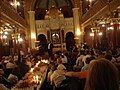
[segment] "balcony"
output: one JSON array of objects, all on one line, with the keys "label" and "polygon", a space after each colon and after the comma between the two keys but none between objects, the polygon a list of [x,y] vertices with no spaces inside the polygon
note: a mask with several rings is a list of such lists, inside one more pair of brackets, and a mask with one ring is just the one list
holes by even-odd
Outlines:
[{"label": "balcony", "polygon": [[16,25],[18,25],[20,27],[24,28],[24,29],[28,27],[26,26],[28,26],[26,21],[24,20],[26,19],[23,19],[11,5],[1,0],[0,1],[0,10],[1,14],[0,12],[1,18],[8,20],[9,21],[10,21]]},{"label": "balcony", "polygon": [[[95,2],[93,6],[91,6],[89,10],[82,16],[82,22],[84,25],[88,23],[91,19],[92,18],[93,20],[93,18],[105,15],[105,14],[111,12],[109,11],[108,0],[99,0]],[[120,4],[120,0],[110,0],[109,4],[110,6],[111,11],[115,10]]]}]

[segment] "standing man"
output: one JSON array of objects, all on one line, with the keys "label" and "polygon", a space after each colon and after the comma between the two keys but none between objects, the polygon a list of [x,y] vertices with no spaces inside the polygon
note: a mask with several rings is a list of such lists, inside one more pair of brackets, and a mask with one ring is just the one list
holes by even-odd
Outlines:
[{"label": "standing man", "polygon": [[48,43],[48,55],[50,58],[53,54],[53,44],[52,43]]}]

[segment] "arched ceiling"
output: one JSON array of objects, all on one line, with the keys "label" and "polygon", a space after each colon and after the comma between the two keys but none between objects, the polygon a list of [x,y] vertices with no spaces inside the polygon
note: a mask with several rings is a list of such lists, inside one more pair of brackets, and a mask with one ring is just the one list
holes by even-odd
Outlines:
[{"label": "arched ceiling", "polygon": [[44,19],[45,13],[46,15],[46,10],[49,10],[50,6],[51,8],[53,4],[59,9],[60,9],[63,14],[65,18],[72,17],[72,11],[73,5],[71,1],[72,0],[36,0],[34,7],[34,8],[36,15],[35,16],[37,20]]}]

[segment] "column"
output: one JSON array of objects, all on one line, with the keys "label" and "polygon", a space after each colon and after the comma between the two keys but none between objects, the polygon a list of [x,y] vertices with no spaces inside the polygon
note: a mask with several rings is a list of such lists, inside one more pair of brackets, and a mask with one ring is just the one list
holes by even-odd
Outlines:
[{"label": "column", "polygon": [[2,59],[2,50],[3,52],[2,43],[2,30],[0,28],[0,63]]},{"label": "column", "polygon": [[81,40],[80,35],[81,35],[80,24],[79,10],[79,8],[73,8],[73,16],[74,28],[75,30],[74,31],[77,44],[80,44]]},{"label": "column", "polygon": [[81,22],[83,14],[82,5],[83,1],[81,0],[78,2],[80,3],[79,6],[79,11],[80,23],[80,32],[81,30],[80,39],[80,43],[83,43],[84,31],[84,29],[81,24],[83,24]]},{"label": "column", "polygon": [[35,49],[35,44],[36,38],[36,34],[35,21],[35,13],[36,12],[32,11],[27,12],[29,13],[29,18],[30,32],[30,40],[31,38],[30,43],[31,49]]},{"label": "column", "polygon": [[110,44],[111,41],[109,36],[113,36],[111,35],[110,34],[107,30],[107,27],[101,27],[100,29],[102,30],[103,34],[101,38],[101,49],[102,51],[106,51],[110,45],[111,48],[112,44]]},{"label": "column", "polygon": [[113,26],[114,30],[112,31],[113,33],[113,43],[114,47],[120,46],[119,45],[120,40],[118,39],[120,39],[119,32],[118,28],[119,30],[119,24],[115,23]]}]

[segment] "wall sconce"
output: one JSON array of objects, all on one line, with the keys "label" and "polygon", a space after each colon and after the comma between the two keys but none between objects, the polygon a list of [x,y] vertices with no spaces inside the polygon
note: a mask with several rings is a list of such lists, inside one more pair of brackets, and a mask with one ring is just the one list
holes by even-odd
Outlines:
[{"label": "wall sconce", "polygon": [[6,31],[3,33],[6,35],[8,35],[8,32]]},{"label": "wall sconce", "polygon": [[86,0],[90,3],[89,7],[93,6],[92,5],[93,0]]},{"label": "wall sconce", "polygon": [[24,40],[22,38],[18,38],[18,41],[21,42]]},{"label": "wall sconce", "polygon": [[105,27],[105,24],[102,24],[102,27]]},{"label": "wall sconce", "polygon": [[15,0],[9,4],[12,5],[15,9],[16,10],[17,10],[17,6],[20,6],[20,2],[19,2]]},{"label": "wall sconce", "polygon": [[81,32],[79,28],[77,28],[76,33],[77,36],[80,36],[81,34]]},{"label": "wall sconce", "polygon": [[19,2],[15,0],[15,2],[11,2],[10,5],[14,6],[17,7],[15,6],[20,6],[20,2]]},{"label": "wall sconce", "polygon": [[36,39],[36,34],[35,33],[31,33],[31,39]]},{"label": "wall sconce", "polygon": [[94,33],[90,33],[90,36],[93,37],[94,37]]},{"label": "wall sconce", "polygon": [[112,27],[108,27],[107,30],[114,30],[114,27],[110,26]]},{"label": "wall sconce", "polygon": [[8,37],[5,35],[3,35],[3,39],[6,39]]},{"label": "wall sconce", "polygon": [[1,29],[0,34],[3,34],[3,31]]},{"label": "wall sconce", "polygon": [[98,35],[101,36],[104,34],[101,32],[99,32]]}]

